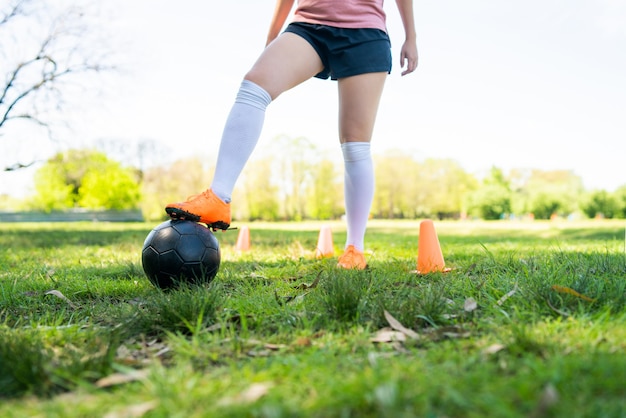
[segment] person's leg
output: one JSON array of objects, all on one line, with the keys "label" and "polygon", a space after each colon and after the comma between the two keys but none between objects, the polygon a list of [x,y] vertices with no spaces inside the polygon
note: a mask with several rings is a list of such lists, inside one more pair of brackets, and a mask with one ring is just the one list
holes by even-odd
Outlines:
[{"label": "person's leg", "polygon": [[216,169],[210,189],[200,195],[195,196],[185,202],[169,204],[165,210],[172,218],[193,220],[206,223],[213,228],[227,229],[230,223],[230,209],[229,204],[234,186],[257,143],[262,130],[266,106],[283,92],[303,82],[321,71],[323,67],[320,57],[310,44],[301,37],[292,33],[283,33],[265,49],[250,71],[245,76],[225,125],[219,149]]},{"label": "person's leg", "polygon": [[284,32],[269,45],[268,45],[250,70],[243,78],[260,86],[268,92],[274,101],[280,94],[304,82],[323,70],[323,65],[320,57],[311,44],[302,37],[291,32]]},{"label": "person's leg", "polygon": [[218,154],[216,167],[210,188],[223,202],[230,203],[232,191],[239,176],[255,147],[258,141],[264,122],[266,108],[271,102],[271,97],[262,87],[248,80],[244,79],[241,84],[235,101],[232,107],[225,124]]},{"label": "person's leg", "polygon": [[308,42],[299,36],[291,33],[284,33],[266,48],[252,68],[245,76],[225,126],[218,155],[217,164],[211,188],[218,197],[229,204],[236,181],[256,146],[262,130],[266,106],[282,93],[310,78],[322,70],[322,62],[318,55]]},{"label": "person's leg", "polygon": [[[339,259],[339,266],[347,268],[364,268],[366,264],[362,253],[364,249],[364,237],[374,192],[374,175],[373,164],[370,149],[370,142],[372,135],[379,103],[387,73],[368,73],[361,75],[339,79],[338,83],[339,93],[339,132],[344,161],[344,186],[347,223],[347,236],[345,245],[346,253]],[[354,260],[353,251],[356,255],[356,260]]]}]

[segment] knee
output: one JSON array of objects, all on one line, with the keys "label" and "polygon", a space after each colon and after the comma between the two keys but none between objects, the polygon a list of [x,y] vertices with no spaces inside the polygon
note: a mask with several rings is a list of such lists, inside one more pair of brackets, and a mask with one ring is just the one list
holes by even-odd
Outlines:
[{"label": "knee", "polygon": [[370,143],[361,141],[362,142],[350,142],[342,143],[341,146],[343,157],[345,162],[352,162],[371,159],[371,150]]},{"label": "knee", "polygon": [[279,96],[281,92],[276,90],[273,86],[273,84],[269,78],[263,72],[253,68],[244,75],[244,81],[251,82],[265,90],[270,96],[273,101]]},{"label": "knee", "polygon": [[250,80],[244,79],[241,84],[237,96],[236,101],[240,103],[244,103],[258,108],[264,110],[272,102],[272,97],[264,88]]},{"label": "knee", "polygon": [[368,124],[362,121],[350,120],[340,120],[340,124],[339,135],[340,143],[359,142],[370,142],[372,135],[372,129],[370,129]]}]

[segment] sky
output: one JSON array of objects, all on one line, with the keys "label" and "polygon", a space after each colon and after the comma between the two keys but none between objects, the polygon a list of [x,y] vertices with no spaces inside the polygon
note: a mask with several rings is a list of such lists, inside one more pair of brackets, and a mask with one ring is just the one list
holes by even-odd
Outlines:
[{"label": "sky", "polygon": [[[523,2],[449,0],[414,1],[419,58],[418,70],[409,76],[400,77],[399,53],[404,34],[394,0],[385,2],[395,66],[386,83],[372,142],[373,154],[381,154],[388,150],[399,150],[418,159],[443,158],[455,160],[468,172],[479,175],[494,166],[507,171],[513,169],[570,170],[581,177],[586,188],[612,190],[626,183],[626,27],[626,2],[622,0],[530,0]],[[231,0],[226,2],[146,0],[109,0],[100,6],[99,23],[108,30],[120,72],[106,78],[98,92],[66,113],[72,127],[69,143],[89,144],[105,138],[123,141],[156,140],[170,158],[198,157],[214,162],[223,126],[242,78],[263,49],[274,4],[272,0]],[[264,129],[255,155],[276,136],[306,137],[321,150],[338,158],[336,82],[312,79],[280,96],[267,110]],[[1,155],[12,159],[45,158],[53,154],[56,145],[43,141],[37,146],[18,147],[0,142]],[[0,193],[22,193],[30,187],[33,169],[0,174]]]}]

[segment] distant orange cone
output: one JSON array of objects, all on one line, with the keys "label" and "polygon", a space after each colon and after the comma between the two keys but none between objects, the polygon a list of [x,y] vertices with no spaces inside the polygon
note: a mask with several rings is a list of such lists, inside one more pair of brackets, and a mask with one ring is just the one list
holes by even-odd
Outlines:
[{"label": "distant orange cone", "polygon": [[433,272],[447,272],[451,270],[450,268],[445,268],[445,264],[439,241],[432,220],[425,220],[420,223],[420,229],[418,243],[417,272],[419,274],[425,274]]},{"label": "distant orange cone", "polygon": [[236,244],[236,247],[235,247],[237,251],[248,251],[250,248],[250,232],[248,227],[243,225],[239,231],[239,232]]},{"label": "distant orange cone", "polygon": [[319,235],[316,251],[316,258],[320,259],[321,258],[331,257],[334,256],[334,249],[331,230],[329,226],[322,226],[320,230]]}]

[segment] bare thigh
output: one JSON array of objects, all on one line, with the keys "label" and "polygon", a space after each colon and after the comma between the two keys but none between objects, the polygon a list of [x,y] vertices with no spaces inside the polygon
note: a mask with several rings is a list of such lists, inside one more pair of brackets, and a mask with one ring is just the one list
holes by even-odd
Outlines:
[{"label": "bare thigh", "polygon": [[303,38],[295,34],[287,32],[282,34],[267,46],[251,69],[244,78],[255,83],[265,89],[270,95],[274,99],[284,92],[311,78],[323,69],[323,64],[314,48]]},{"label": "bare thigh", "polygon": [[387,74],[384,72],[369,73],[343,78],[338,80],[339,110],[339,134],[341,143],[348,142],[369,142],[371,139],[379,104]]}]

